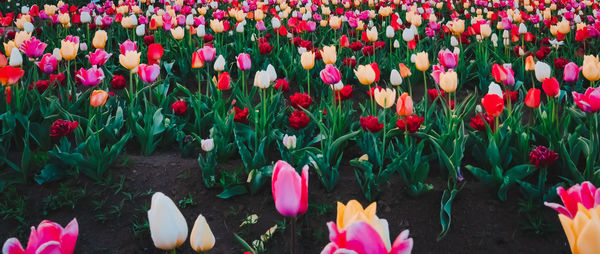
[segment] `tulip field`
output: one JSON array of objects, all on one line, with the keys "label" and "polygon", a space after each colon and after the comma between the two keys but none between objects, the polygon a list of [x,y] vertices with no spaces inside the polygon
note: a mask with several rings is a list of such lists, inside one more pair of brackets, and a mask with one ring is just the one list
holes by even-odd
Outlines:
[{"label": "tulip field", "polygon": [[600,83],[600,4],[591,0],[127,0],[0,1],[0,236],[3,254],[88,253],[320,253],[324,254],[487,253],[600,253]]}]

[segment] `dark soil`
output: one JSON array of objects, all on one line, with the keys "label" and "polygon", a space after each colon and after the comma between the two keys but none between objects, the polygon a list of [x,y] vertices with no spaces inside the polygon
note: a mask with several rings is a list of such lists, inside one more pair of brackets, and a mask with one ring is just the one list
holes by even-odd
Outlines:
[{"label": "dark soil", "polygon": [[[194,203],[181,209],[188,222],[190,231],[198,214],[205,216],[216,238],[216,247],[209,253],[243,253],[241,246],[234,238],[233,233],[238,233],[249,242],[257,238],[272,226],[284,219],[275,210],[269,186],[257,195],[245,195],[226,200],[215,197],[221,191],[216,188],[208,190],[203,186],[196,159],[182,159],[177,152],[163,151],[148,157],[129,155],[122,158],[121,163],[112,170],[113,177],[110,183],[94,183],[82,176],[76,182],[63,183],[63,195],[59,183],[44,185],[31,184],[17,187],[17,192],[24,194],[26,207],[23,224],[12,218],[4,219],[0,224],[0,240],[17,235],[24,245],[29,232],[28,227],[47,219],[66,225],[75,216],[79,222],[80,232],[76,253],[162,253],[153,246],[147,227],[134,225],[144,225],[147,221],[146,212],[149,207],[152,192],[161,191],[173,199],[176,203],[190,196]],[[542,208],[541,212],[550,224],[542,236],[523,229],[524,216],[519,214],[518,193],[510,193],[508,201],[502,202],[484,185],[469,178],[453,204],[451,229],[447,236],[439,241],[435,241],[440,229],[439,220],[440,198],[446,182],[432,169],[431,182],[435,189],[419,197],[411,197],[404,193],[402,181],[393,177],[389,186],[385,187],[378,203],[378,216],[389,221],[392,241],[403,229],[410,229],[410,235],[414,240],[414,253],[568,253],[568,244],[559,224],[555,212],[548,208]],[[312,171],[309,182],[309,198],[310,206],[307,214],[299,218],[298,253],[318,253],[328,242],[326,222],[335,220],[336,201],[346,202],[351,199],[358,199],[363,205],[367,204],[347,160],[343,160],[340,180],[333,193],[326,193]],[[287,253],[289,246],[289,230],[275,234],[266,246],[269,253]],[[239,226],[244,218],[251,214],[258,214],[259,223],[242,230]],[[241,166],[241,160],[232,160],[219,165],[223,169],[234,169]],[[187,242],[179,248],[178,253],[193,253]],[[60,200],[69,200],[69,193],[79,199],[73,204],[64,204]],[[85,195],[72,194],[85,190]]]}]

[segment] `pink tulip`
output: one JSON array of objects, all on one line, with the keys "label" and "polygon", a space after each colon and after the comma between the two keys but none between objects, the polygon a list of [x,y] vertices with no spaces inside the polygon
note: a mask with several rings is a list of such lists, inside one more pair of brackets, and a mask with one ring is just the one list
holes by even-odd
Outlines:
[{"label": "pink tulip", "polygon": [[323,81],[327,84],[332,85],[337,84],[341,79],[341,73],[335,66],[331,64],[327,64],[325,68],[320,72],[320,76]]},{"label": "pink tulip", "polygon": [[210,46],[204,46],[204,47],[198,50],[198,51],[202,57],[205,62],[209,62],[213,60],[215,57],[216,53],[216,49]]},{"label": "pink tulip", "polygon": [[447,49],[443,50],[440,50],[438,54],[438,60],[440,64],[446,68],[447,68],[451,69],[456,67],[458,63],[458,53],[454,53],[451,51]]},{"label": "pink tulip", "polygon": [[504,85],[514,85],[515,83],[514,71],[512,69],[512,65],[509,63],[505,64],[503,64],[504,69],[506,72],[506,78],[503,82]]},{"label": "pink tulip", "polygon": [[76,73],[76,78],[85,86],[89,87],[98,85],[104,78],[105,77],[103,72],[102,69],[98,68],[97,66],[93,66],[92,68],[85,70],[87,69],[82,68],[78,71]]},{"label": "pink tulip", "polygon": [[279,160],[274,167],[272,177],[272,192],[276,208],[280,214],[284,216],[293,217],[304,214],[308,207],[308,165],[304,166],[302,170],[302,175],[300,176],[292,166],[285,161]]},{"label": "pink tulip", "polygon": [[63,40],[67,40],[66,41],[74,43],[75,45],[79,45],[79,43],[80,41],[78,36],[75,36],[69,35]]},{"label": "pink tulip", "polygon": [[581,94],[576,92],[572,92],[573,97],[574,101],[579,108],[583,111],[587,113],[594,113],[600,110],[600,88],[593,88],[589,87],[584,94]]},{"label": "pink tulip", "polygon": [[549,207],[554,209],[560,213],[573,219],[577,213],[578,209],[578,204],[581,203],[586,209],[590,209],[595,207],[600,204],[600,189],[596,189],[596,188],[591,182],[587,181],[581,184],[577,184],[571,187],[565,191],[562,186],[557,188],[557,193],[561,199],[564,205],[553,203],[545,202],[544,204]]},{"label": "pink tulip", "polygon": [[433,68],[431,75],[433,77],[435,84],[439,84],[440,74],[445,72],[444,69],[445,68],[441,65],[434,65]]},{"label": "pink tulip", "polygon": [[386,246],[379,233],[370,225],[366,222],[362,221],[356,221],[351,224],[344,230],[340,231],[334,222],[330,222],[328,223],[330,243],[321,251],[321,254],[348,253],[369,254],[407,254],[411,253],[413,245],[413,239],[408,237],[410,231],[404,230],[396,239],[388,252]]},{"label": "pink tulip", "polygon": [[567,82],[575,82],[579,79],[579,75],[580,69],[574,62],[569,62],[569,63],[565,65],[564,70],[563,76],[563,80]]},{"label": "pink tulip", "polygon": [[34,59],[39,58],[43,54],[47,44],[42,42],[36,38],[32,37],[28,40],[23,42],[23,44],[18,48],[29,58]]},{"label": "pink tulip", "polygon": [[238,68],[243,71],[248,70],[251,68],[251,59],[249,55],[245,53],[240,53],[236,58]]},{"label": "pink tulip", "polygon": [[72,254],[74,251],[78,234],[78,224],[76,219],[74,219],[63,229],[59,224],[45,220],[41,222],[37,228],[31,226],[31,232],[26,250],[24,249],[17,238],[11,238],[6,241],[3,246],[2,251],[3,254],[49,254],[53,253]]},{"label": "pink tulip", "polygon": [[39,62],[35,62],[35,63],[42,71],[43,72],[48,74],[54,72],[57,68],[58,61],[55,56],[49,53],[45,53],[47,54],[44,54]]},{"label": "pink tulip", "polygon": [[94,66],[103,66],[106,62],[112,55],[112,54],[107,53],[105,50],[101,49],[96,49],[96,51],[94,52],[90,52],[88,56],[86,57],[88,58],[91,65]]},{"label": "pink tulip", "polygon": [[138,73],[140,77],[141,80],[146,83],[152,83],[156,80],[160,73],[160,69],[159,65],[155,64],[151,65],[141,64],[138,67]]},{"label": "pink tulip", "polygon": [[137,43],[130,40],[127,40],[121,44],[120,45],[120,50],[121,54],[125,55],[127,51],[137,51]]}]

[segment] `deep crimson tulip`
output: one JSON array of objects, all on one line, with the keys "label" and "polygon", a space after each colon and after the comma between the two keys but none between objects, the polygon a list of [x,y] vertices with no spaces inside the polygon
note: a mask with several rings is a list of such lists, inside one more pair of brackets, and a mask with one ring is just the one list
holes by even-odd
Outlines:
[{"label": "deep crimson tulip", "polygon": [[343,60],[342,63],[345,66],[352,67],[350,68],[355,68],[357,64],[357,63],[356,59],[352,58],[347,58]]},{"label": "deep crimson tulip", "polygon": [[127,82],[123,75],[114,75],[112,79],[111,80],[111,88],[118,90],[125,88],[125,87],[127,84]]},{"label": "deep crimson tulip", "polygon": [[560,93],[560,88],[559,83],[555,77],[551,77],[553,78],[546,78],[542,83],[542,88],[548,97],[557,97]]},{"label": "deep crimson tulip", "polygon": [[363,44],[359,41],[355,41],[357,42],[354,42],[350,44],[350,48],[354,51],[358,51],[362,49],[363,48]]},{"label": "deep crimson tulip", "polygon": [[308,94],[304,93],[296,93],[290,96],[290,102],[291,106],[298,109],[301,108],[308,109],[312,101],[311,97]]},{"label": "deep crimson tulip", "polygon": [[287,79],[277,79],[275,83],[274,88],[283,92],[287,92],[289,89],[289,81],[288,83]]},{"label": "deep crimson tulip", "polygon": [[299,175],[293,167],[285,161],[280,160],[276,162],[273,168],[272,181],[272,192],[275,205],[277,210],[281,215],[289,217],[295,217],[303,214],[307,211],[308,205],[308,165],[305,165],[302,170],[302,175]]},{"label": "deep crimson tulip", "polygon": [[50,83],[50,80],[39,80],[35,82],[31,85],[29,87],[30,90],[35,89],[40,93],[40,94],[45,92],[45,90],[49,87]]},{"label": "deep crimson tulip", "polygon": [[554,62],[555,68],[560,69],[564,69],[565,67],[569,62],[567,59],[563,58],[557,58],[553,60],[555,61]]},{"label": "deep crimson tulip", "polygon": [[298,130],[302,129],[306,127],[310,121],[310,119],[305,112],[304,112],[300,110],[296,110],[290,115],[289,120],[289,122],[290,126],[297,130]]},{"label": "deep crimson tulip", "polygon": [[336,94],[336,100],[340,101],[341,99],[342,101],[351,98],[353,90],[351,85],[345,85],[343,88],[335,92]]},{"label": "deep crimson tulip", "polygon": [[529,155],[530,162],[538,168],[544,168],[549,166],[553,164],[558,158],[558,154],[552,151],[551,150],[544,146],[537,146]]},{"label": "deep crimson tulip", "polygon": [[373,116],[368,116],[366,117],[360,117],[360,126],[364,129],[362,130],[368,131],[373,133],[377,133],[383,129],[383,123],[379,123],[377,117]]},{"label": "deep crimson tulip", "polygon": [[504,106],[504,102],[503,100],[499,95],[495,94],[486,94],[483,99],[482,97],[481,103],[487,112],[487,114],[493,117],[497,117],[503,112]]},{"label": "deep crimson tulip", "polygon": [[259,45],[259,53],[262,55],[266,55],[270,53],[273,49],[273,46],[271,45],[267,42],[264,42]]},{"label": "deep crimson tulip", "polygon": [[144,42],[144,44],[149,45],[153,44],[155,40],[154,36],[152,35],[147,35],[149,36],[144,36],[143,40]]},{"label": "deep crimson tulip", "polygon": [[518,90],[514,91],[512,91],[508,90],[508,96],[506,91],[503,91],[503,96],[505,103],[508,103],[508,99],[510,99],[512,104],[516,102],[518,98],[519,92]]},{"label": "deep crimson tulip", "polygon": [[184,115],[187,111],[188,107],[186,102],[182,100],[178,100],[171,105],[171,109],[174,114],[179,116]]},{"label": "deep crimson tulip", "polygon": [[490,127],[493,132],[495,128],[494,122],[494,118],[493,117],[488,115],[478,114],[470,119],[469,125],[474,129],[478,131],[485,131],[486,129],[486,122],[489,127]]},{"label": "deep crimson tulip", "polygon": [[50,83],[53,85],[65,85],[65,83],[66,75],[63,73],[59,73],[57,74],[51,74],[50,77]]},{"label": "deep crimson tulip", "polygon": [[246,106],[244,109],[242,109],[236,106],[235,105],[233,109],[234,117],[234,121],[240,123],[247,123],[248,121],[249,110]]},{"label": "deep crimson tulip", "polygon": [[424,118],[416,115],[411,115],[411,116],[400,118],[397,119],[396,125],[399,129],[403,131],[408,130],[409,133],[415,133],[420,127],[424,121]]},{"label": "deep crimson tulip", "polygon": [[541,90],[536,88],[530,88],[525,98],[525,105],[531,108],[535,108],[539,107],[540,103],[540,100]]},{"label": "deep crimson tulip", "polygon": [[437,96],[441,96],[444,97],[445,93],[443,90],[433,89],[428,89],[428,95],[429,101],[433,101],[439,97]]},{"label": "deep crimson tulip", "polygon": [[55,121],[52,125],[50,129],[50,136],[53,137],[60,137],[69,136],[75,129],[79,125],[77,121],[72,121],[62,120],[60,119]]}]

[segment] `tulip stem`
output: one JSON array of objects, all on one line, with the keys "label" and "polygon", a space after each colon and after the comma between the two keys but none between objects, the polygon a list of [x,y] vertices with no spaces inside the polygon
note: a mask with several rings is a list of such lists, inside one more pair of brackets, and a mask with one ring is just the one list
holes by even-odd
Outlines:
[{"label": "tulip stem", "polygon": [[[383,112],[383,139],[382,150],[381,159],[380,170],[380,172],[383,166],[385,157],[386,139],[386,133],[387,133],[386,129],[387,125],[386,120],[386,110],[384,107]],[[408,122],[405,122],[405,127],[407,123]]]},{"label": "tulip stem", "polygon": [[308,87],[307,91],[309,96],[310,96],[310,69],[307,69],[307,89]]},{"label": "tulip stem", "polygon": [[171,249],[173,250],[169,251],[169,254],[176,254],[176,249]]},{"label": "tulip stem", "polygon": [[129,87],[130,87],[129,91],[129,95],[131,103],[131,107],[133,107],[134,98],[133,81],[133,74],[130,70],[129,81]]},{"label": "tulip stem", "polygon": [[291,254],[295,254],[296,253],[295,250],[296,250],[295,245],[296,239],[295,227],[296,221],[296,217],[292,217],[290,223],[291,238],[289,239],[291,240],[290,247],[290,252]]},{"label": "tulip stem", "polygon": [[539,194],[542,199],[543,199],[544,194],[545,190],[545,186],[547,177],[547,169],[545,166],[544,168],[540,168],[539,172],[538,185]]},{"label": "tulip stem", "polygon": [[425,101],[424,112],[424,124],[426,127],[427,123],[428,114],[427,110],[428,104],[427,97],[426,97],[428,92],[427,85],[427,80],[425,71],[421,72],[423,73],[424,91],[424,93],[423,100]]}]

